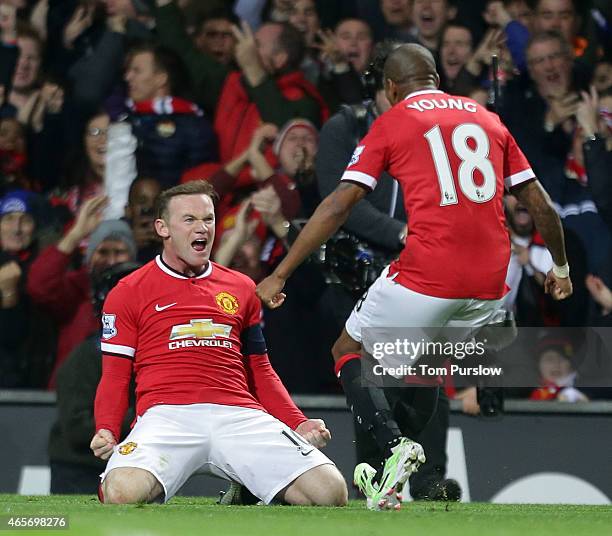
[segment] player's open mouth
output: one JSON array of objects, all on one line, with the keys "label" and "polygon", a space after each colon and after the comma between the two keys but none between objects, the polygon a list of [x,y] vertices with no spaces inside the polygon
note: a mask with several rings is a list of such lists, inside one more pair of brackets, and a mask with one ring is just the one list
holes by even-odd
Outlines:
[{"label": "player's open mouth", "polygon": [[207,240],[205,239],[197,239],[199,240],[194,240],[191,245],[196,251],[201,252],[205,250],[207,245]]}]

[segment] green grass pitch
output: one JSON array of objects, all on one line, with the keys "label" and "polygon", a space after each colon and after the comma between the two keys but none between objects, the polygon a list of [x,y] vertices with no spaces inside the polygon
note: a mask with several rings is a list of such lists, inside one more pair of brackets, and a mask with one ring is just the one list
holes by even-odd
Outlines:
[{"label": "green grass pitch", "polygon": [[82,536],[151,536],[180,535],[223,536],[227,535],[254,536],[264,535],[269,536],[368,536],[373,535],[406,536],[434,536],[443,535],[464,536],[531,536],[585,536],[612,535],[612,506],[530,505],[498,505],[483,503],[452,504],[428,503],[405,503],[401,511],[371,512],[366,510],[364,501],[352,501],[347,508],[316,508],[277,506],[217,506],[211,498],[176,497],[166,505],[102,506],[94,496],[45,496],[31,497],[11,495],[0,495],[0,516],[5,524],[7,515],[53,516],[64,515],[69,516],[69,530],[6,530],[5,526],[0,528],[0,534],[68,534]]}]

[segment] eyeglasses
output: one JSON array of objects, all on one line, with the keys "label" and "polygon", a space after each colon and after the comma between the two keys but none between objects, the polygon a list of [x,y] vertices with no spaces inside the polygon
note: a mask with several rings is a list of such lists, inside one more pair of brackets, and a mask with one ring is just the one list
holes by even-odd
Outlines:
[{"label": "eyeglasses", "polygon": [[108,132],[108,129],[103,129],[95,127],[89,127],[86,132],[88,136],[95,137],[103,136],[107,136]]}]

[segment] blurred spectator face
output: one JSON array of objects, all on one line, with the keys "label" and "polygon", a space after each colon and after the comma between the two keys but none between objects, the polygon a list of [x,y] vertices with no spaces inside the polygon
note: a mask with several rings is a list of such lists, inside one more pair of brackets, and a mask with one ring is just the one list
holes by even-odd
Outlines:
[{"label": "blurred spectator face", "polygon": [[356,72],[361,73],[365,70],[369,62],[373,45],[372,35],[371,30],[367,24],[362,21],[354,19],[349,19],[338,25],[335,32],[337,43],[339,48],[354,68]]},{"label": "blurred spectator face", "polygon": [[514,196],[509,194],[504,196],[504,202],[507,224],[516,235],[523,237],[527,237],[531,235],[534,227],[533,220],[526,207],[519,203],[518,199]]},{"label": "blurred spectator face", "polygon": [[568,91],[570,85],[571,75],[571,59],[564,50],[560,42],[555,39],[547,39],[549,40],[534,42],[529,48],[526,53],[529,74],[536,85],[541,96],[545,98],[563,95]]},{"label": "blurred spectator face", "polygon": [[168,76],[165,72],[157,70],[155,65],[153,53],[149,52],[142,52],[133,55],[129,61],[127,69],[124,78],[128,85],[128,91],[129,97],[135,102],[140,102],[158,97],[166,96],[169,94],[168,87]]},{"label": "blurred spectator face", "polygon": [[84,144],[87,157],[93,168],[99,170],[103,170],[105,166],[105,159],[107,148],[107,135],[110,122],[109,116],[105,114],[101,114],[92,118],[87,124],[84,136]]},{"label": "blurred spectator face", "polygon": [[411,19],[411,0],[381,0],[380,3],[381,10],[386,22],[391,26],[403,27],[410,26],[412,22]]},{"label": "blurred spectator face", "polygon": [[320,28],[320,23],[314,0],[296,0],[293,4],[291,8],[288,21],[300,31],[304,36],[307,46],[310,46],[314,43],[317,32]]},{"label": "blurred spectator face", "polygon": [[202,25],[201,30],[196,39],[196,44],[199,50],[212,56],[219,62],[226,65],[232,61],[235,47],[235,39],[231,29],[231,23],[228,19],[210,19],[205,21]]},{"label": "blurred spectator face", "polygon": [[534,25],[534,29],[536,32],[553,30],[559,32],[566,38],[569,43],[573,43],[576,30],[576,16],[573,5],[571,0],[540,0],[535,10]]},{"label": "blurred spectator face", "polygon": [[18,253],[26,249],[31,245],[35,228],[35,223],[33,217],[28,213],[19,211],[15,211],[0,216],[0,244],[3,251],[14,254]]},{"label": "blurred spectator face", "polygon": [[437,37],[440,33],[445,23],[453,17],[456,11],[455,8],[449,7],[446,0],[414,0],[412,12],[412,20],[420,35],[427,39],[432,39]]},{"label": "blurred spectator face", "polygon": [[39,43],[35,40],[29,37],[18,37],[17,41],[19,49],[19,55],[15,70],[13,77],[13,88],[17,91],[26,91],[30,89],[34,86],[38,79],[41,62],[41,53]]},{"label": "blurred spectator face", "polygon": [[255,35],[258,52],[260,59],[264,68],[269,73],[273,74],[283,67],[287,60],[287,54],[278,48],[278,39],[282,30],[278,24],[263,24]]},{"label": "blurred spectator face", "polygon": [[288,176],[294,176],[297,171],[299,164],[304,161],[312,161],[316,155],[318,139],[315,133],[310,128],[301,126],[294,126],[286,134],[279,151],[279,160],[282,168]]},{"label": "blurred spectator face", "polygon": [[137,14],[131,0],[100,0],[105,5],[107,14],[110,16],[124,15],[128,18],[134,18]]},{"label": "blurred spectator face", "polygon": [[573,368],[569,359],[556,349],[550,349],[541,353],[539,357],[539,370],[541,377],[544,381],[556,384],[565,379],[573,372]]},{"label": "blurred spectator face", "polygon": [[473,51],[472,46],[472,39],[470,31],[466,28],[457,26],[448,26],[444,32],[442,38],[440,53],[442,67],[447,77],[452,80],[456,78],[461,68],[469,59]]},{"label": "blurred spectator face", "polygon": [[506,5],[507,10],[513,19],[518,21],[526,27],[531,31],[533,22],[533,13],[531,9],[525,0],[513,0]]},{"label": "blurred spectator face", "polygon": [[593,84],[598,92],[602,92],[611,87],[612,87],[612,63],[608,62],[601,62],[596,65],[594,72],[593,79]]},{"label": "blurred spectator face", "polygon": [[0,151],[23,153],[25,152],[25,138],[23,128],[17,120],[13,118],[5,118],[0,121]]},{"label": "blurred spectator face", "polygon": [[101,242],[94,251],[89,262],[89,269],[92,274],[97,274],[105,269],[120,263],[132,260],[129,248],[122,240],[108,239]]},{"label": "blurred spectator face", "polygon": [[150,214],[153,219],[155,218],[154,210],[157,197],[161,191],[161,185],[156,179],[150,178],[144,178],[137,181],[131,190],[126,211],[126,216],[132,219],[139,217],[145,216]]},{"label": "blurred spectator face", "polygon": [[126,217],[130,220],[134,238],[138,248],[144,247],[151,243],[158,242],[159,238],[154,228],[155,212],[155,201],[161,190],[160,184],[157,180],[145,178],[136,181],[131,189],[125,212]]}]

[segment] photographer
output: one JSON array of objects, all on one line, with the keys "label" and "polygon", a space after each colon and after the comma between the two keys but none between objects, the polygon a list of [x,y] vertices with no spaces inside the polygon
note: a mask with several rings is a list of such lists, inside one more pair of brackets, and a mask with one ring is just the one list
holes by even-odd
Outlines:
[{"label": "photographer", "polygon": [[[357,143],[366,133],[376,118],[390,107],[383,90],[383,66],[388,55],[396,45],[385,41],[375,49],[374,60],[364,76],[364,83],[370,98],[360,105],[345,107],[328,121],[321,131],[319,149],[315,163],[321,198],[325,197],[335,189]],[[377,188],[355,206],[343,227],[345,231],[368,245],[378,258],[390,259],[399,252],[405,240],[407,229],[402,193],[393,177],[383,172],[378,182]],[[448,398],[440,391],[437,411],[418,439],[428,454],[428,460],[410,480],[411,495],[416,499],[443,500],[460,500],[461,490],[456,481],[444,478],[446,467],[445,445],[448,426]],[[333,318],[337,334],[341,331],[359,296],[345,285],[334,284],[327,287],[320,302],[327,315]],[[358,462],[366,461],[374,467],[379,467],[383,460],[383,455],[368,432],[355,422],[356,444]],[[416,388],[406,388],[398,395],[384,392],[401,427],[408,424],[402,422],[403,396],[411,396]],[[332,254],[333,244],[327,244],[327,252]],[[410,434],[402,428],[402,433]]]},{"label": "photographer", "polygon": [[[104,463],[92,455],[89,446],[90,437],[94,432],[94,402],[96,391],[102,372],[102,356],[100,348],[100,326],[98,325],[82,343],[76,347],[58,370],[57,379],[57,400],[58,418],[50,432],[48,448],[51,472],[51,494],[95,494],[99,483],[99,475],[104,469]],[[93,284],[93,306],[97,317],[101,316],[103,303],[111,289],[123,278],[141,265],[131,262],[124,262],[107,268],[95,277]],[[130,402],[128,412],[123,422],[122,433],[126,436],[135,417],[134,404],[134,384],[130,388]]]}]

